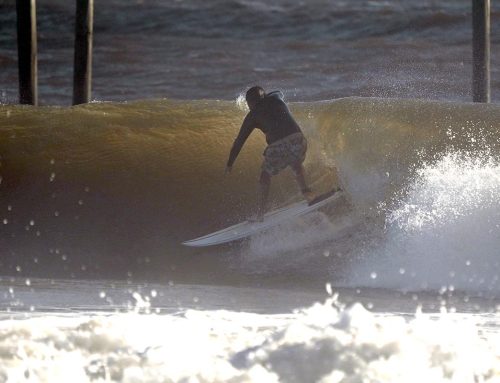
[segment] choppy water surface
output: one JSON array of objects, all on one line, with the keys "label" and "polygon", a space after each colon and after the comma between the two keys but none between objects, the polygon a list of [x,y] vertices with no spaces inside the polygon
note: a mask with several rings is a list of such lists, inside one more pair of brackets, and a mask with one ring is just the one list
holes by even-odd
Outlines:
[{"label": "choppy water surface", "polygon": [[[248,86],[259,83],[267,87],[282,88],[290,100],[320,100],[349,96],[408,97],[470,101],[471,53],[471,6],[469,0],[439,1],[368,1],[282,0],[271,2],[257,0],[121,1],[108,0],[95,5],[94,74],[93,99],[103,101],[117,101],[155,98],[208,99],[233,99]],[[40,103],[70,105],[71,99],[74,22],[74,3],[65,1],[51,0],[38,2]],[[13,0],[0,3],[0,94],[2,102],[15,102],[17,98],[17,73],[15,35],[15,9]],[[500,32],[499,28],[500,6],[492,0],[492,99],[499,99]]]}]

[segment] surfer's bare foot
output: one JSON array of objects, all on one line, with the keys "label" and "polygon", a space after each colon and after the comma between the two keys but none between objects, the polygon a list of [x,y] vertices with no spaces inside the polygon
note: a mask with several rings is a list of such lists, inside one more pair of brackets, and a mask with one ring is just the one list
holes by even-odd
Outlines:
[{"label": "surfer's bare foot", "polygon": [[308,203],[312,202],[316,197],[317,199],[317,194],[315,193],[310,189],[305,189],[307,190],[302,191],[303,196]]}]

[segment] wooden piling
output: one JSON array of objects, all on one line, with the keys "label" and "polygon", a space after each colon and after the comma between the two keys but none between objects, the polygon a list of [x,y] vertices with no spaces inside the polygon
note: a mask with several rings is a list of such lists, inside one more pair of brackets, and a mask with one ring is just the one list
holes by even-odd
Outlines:
[{"label": "wooden piling", "polygon": [[25,104],[38,105],[37,65],[37,40],[36,17],[36,0],[16,0],[17,26],[18,61],[19,83],[19,103]]},{"label": "wooden piling", "polygon": [[73,98],[73,105],[91,102],[92,63],[93,25],[93,12],[94,4],[93,0],[76,0],[75,42],[74,63]]},{"label": "wooden piling", "polygon": [[474,102],[479,102],[490,103],[490,0],[472,0],[473,45],[473,79],[472,83],[473,99]]}]

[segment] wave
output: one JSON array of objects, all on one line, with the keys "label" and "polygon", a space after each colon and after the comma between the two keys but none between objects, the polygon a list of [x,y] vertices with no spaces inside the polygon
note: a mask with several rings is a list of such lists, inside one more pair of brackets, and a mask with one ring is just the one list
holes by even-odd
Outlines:
[{"label": "wave", "polygon": [[[202,100],[197,101],[153,100],[124,103],[95,103],[71,108],[53,107],[0,106],[1,199],[0,205],[2,261],[2,274],[55,275],[90,277],[136,278],[239,283],[264,271],[270,281],[287,276],[315,280],[330,277],[332,272],[344,280],[355,275],[363,275],[351,283],[362,285],[370,282],[376,255],[372,248],[374,238],[381,241],[377,247],[386,256],[394,253],[381,245],[390,243],[391,232],[386,223],[406,206],[415,206],[414,198],[429,192],[422,181],[422,171],[439,165],[451,153],[465,153],[473,159],[484,154],[487,147],[492,170],[500,152],[500,108],[494,105],[369,98],[348,98],[314,103],[292,103],[291,107],[309,140],[310,147],[305,165],[308,177],[316,190],[325,190],[340,182],[348,197],[338,205],[319,213],[318,217],[291,223],[274,233],[284,238],[294,238],[294,246],[282,246],[265,238],[207,250],[194,250],[181,247],[180,242],[242,220],[254,211],[257,201],[257,183],[264,139],[253,133],[229,177],[223,175],[227,155],[244,115],[234,102]],[[271,204],[277,208],[300,197],[291,173],[285,172],[273,180]],[[466,215],[472,224],[493,231],[482,250],[497,247],[497,228],[490,222],[498,213],[498,207],[492,204],[492,213],[483,217],[473,205],[471,215]],[[448,229],[448,253],[467,252],[472,248],[459,245],[462,239]],[[469,170],[473,176],[463,178],[465,183],[483,178],[484,166],[477,164]],[[405,219],[409,222],[435,206],[425,201],[420,210],[410,211]],[[401,284],[377,279],[378,285],[403,288]],[[436,256],[437,251],[426,253],[412,242],[423,262],[428,253]],[[446,255],[440,269],[450,267],[450,256]],[[249,266],[252,255],[265,261]],[[464,164],[457,161],[455,167],[446,167],[456,172]],[[435,198],[446,198],[445,187]],[[445,219],[453,230],[453,215]],[[323,255],[342,253],[342,259]],[[457,200],[467,214],[469,207]],[[492,257],[491,252],[484,250],[484,257]]]}]

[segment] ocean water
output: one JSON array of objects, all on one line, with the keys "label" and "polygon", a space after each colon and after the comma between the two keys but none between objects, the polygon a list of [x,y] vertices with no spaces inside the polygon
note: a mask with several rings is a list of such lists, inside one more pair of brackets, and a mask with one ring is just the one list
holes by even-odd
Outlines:
[{"label": "ocean water", "polygon": [[[271,2],[259,0],[167,0],[107,0],[95,5],[92,98],[99,101],[117,101],[158,98],[234,100],[246,87],[259,83],[265,87],[282,89],[289,100],[314,101],[350,96],[398,97],[469,101],[471,97],[471,5],[469,0],[436,1],[432,0],[346,0],[279,0]],[[72,77],[75,3],[61,0],[47,0],[37,4],[39,75],[39,102],[45,105],[70,105],[72,97]],[[17,102],[17,69],[15,1],[3,0],[0,4],[0,102]],[[492,98],[498,100],[500,83],[500,30],[500,6],[492,0],[491,24]]]},{"label": "ocean water", "polygon": [[[492,104],[470,104],[470,1],[245,1],[241,0],[109,1],[96,4],[93,103],[70,108],[74,3],[51,1],[38,2],[40,107],[18,106],[14,1],[0,1],[0,375],[0,382],[500,382],[499,314],[500,272],[500,106],[498,3],[492,3]],[[265,144],[262,136],[252,134],[229,176],[224,176],[225,161],[246,111],[240,94],[256,82],[270,89],[282,89],[292,111],[308,139],[307,178],[315,190],[322,191],[341,185],[346,196],[315,212],[290,221],[247,240],[205,249],[183,248],[181,242],[238,222],[255,212],[260,164]],[[273,179],[270,204],[277,209],[301,198],[291,173],[286,171]]]}]

